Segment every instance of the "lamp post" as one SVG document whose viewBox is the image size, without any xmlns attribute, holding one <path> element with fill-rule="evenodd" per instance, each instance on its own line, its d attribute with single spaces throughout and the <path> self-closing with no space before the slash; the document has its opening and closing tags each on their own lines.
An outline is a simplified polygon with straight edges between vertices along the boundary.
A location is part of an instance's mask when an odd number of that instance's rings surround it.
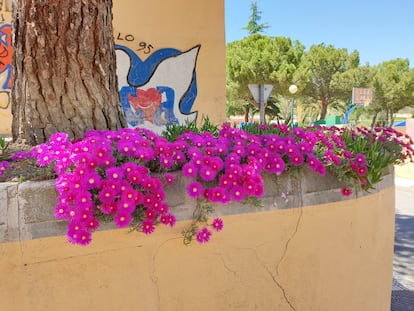
<svg viewBox="0 0 414 311">
<path fill-rule="evenodd" d="M 292 128 L 294 125 L 294 121 L 295 117 L 294 112 L 295 101 L 293 97 L 289 100 L 290 112 L 290 113 Z M 289 86 L 289 92 L 293 95 L 298 91 L 298 87 L 294 84 L 293 84 Z"/>
</svg>

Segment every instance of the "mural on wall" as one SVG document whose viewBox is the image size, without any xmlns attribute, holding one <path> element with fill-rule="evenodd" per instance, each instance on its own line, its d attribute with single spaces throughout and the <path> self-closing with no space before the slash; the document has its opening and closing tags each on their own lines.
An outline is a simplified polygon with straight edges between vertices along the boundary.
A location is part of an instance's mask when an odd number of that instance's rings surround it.
<svg viewBox="0 0 414 311">
<path fill-rule="evenodd" d="M 154 52 L 143 61 L 134 51 L 124 45 L 116 45 L 117 71 L 121 104 L 129 127 L 144 127 L 160 133 L 165 129 L 166 125 L 177 124 L 183 124 L 187 121 L 195 121 L 197 117 L 197 112 L 192 112 L 192 108 L 197 95 L 196 71 L 195 70 L 200 44 L 184 52 L 171 48 L 161 49 Z M 146 45 L 142 53 L 149 54 L 153 47 Z"/>
<path fill-rule="evenodd" d="M 10 92 L 12 85 L 12 55 L 11 32 L 11 24 L 1 24 L 0 27 L 0 109 L 8 109 L 10 102 Z"/>
</svg>

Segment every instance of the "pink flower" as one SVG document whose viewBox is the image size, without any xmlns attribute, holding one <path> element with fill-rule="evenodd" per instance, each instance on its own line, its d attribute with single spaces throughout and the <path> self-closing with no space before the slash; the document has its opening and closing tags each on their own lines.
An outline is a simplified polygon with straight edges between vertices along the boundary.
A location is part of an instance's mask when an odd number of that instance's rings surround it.
<svg viewBox="0 0 414 311">
<path fill-rule="evenodd" d="M 172 227 L 175 225 L 176 219 L 174 215 L 170 214 L 163 214 L 165 215 L 161 215 L 160 220 L 161 223 L 169 226 Z"/>
<path fill-rule="evenodd" d="M 168 214 L 168 223 L 170 227 L 174 227 L 174 226 L 176 222 L 176 217 L 172 214 Z"/>
<path fill-rule="evenodd" d="M 159 220 L 160 222 L 161 223 L 165 225 L 167 225 L 169 221 L 169 218 L 167 214 L 163 215 L 161 215 Z"/>
<path fill-rule="evenodd" d="M 276 173 L 274 174 L 279 175 L 284 171 L 285 165 L 285 164 L 283 160 L 279 155 L 275 154 L 270 158 L 268 159 L 268 163 L 266 164 L 266 168 L 269 173 Z"/>
<path fill-rule="evenodd" d="M 138 199 L 138 191 L 129 186 L 120 190 L 122 191 L 120 200 L 136 203 Z"/>
<path fill-rule="evenodd" d="M 315 156 L 311 155 L 309 157 L 308 155 L 307 161 L 308 167 L 314 171 L 317 171 L 318 167 L 321 163 Z"/>
<path fill-rule="evenodd" d="M 93 204 L 90 192 L 85 190 L 80 190 L 80 191 L 76 193 L 75 201 L 77 206 L 80 208 L 92 208 L 93 206 Z"/>
<path fill-rule="evenodd" d="M 163 202 L 161 202 L 161 203 L 158 207 L 158 212 L 162 214 L 164 214 L 168 213 L 169 209 L 169 208 L 168 204 L 167 204 Z"/>
<path fill-rule="evenodd" d="M 197 176 L 198 172 L 198 169 L 191 161 L 183 166 L 182 171 L 183 176 L 188 177 L 195 178 Z"/>
<path fill-rule="evenodd" d="M 148 235 L 154 232 L 155 228 L 154 222 L 151 220 L 145 220 L 142 222 L 142 226 L 141 228 L 143 233 L 147 234 Z"/>
<path fill-rule="evenodd" d="M 286 142 L 282 140 L 278 140 L 275 144 L 275 147 L 276 151 L 282 154 L 284 154 L 286 151 Z"/>
<path fill-rule="evenodd" d="M 285 151 L 288 156 L 293 156 L 291 155 L 299 153 L 298 150 L 298 149 L 295 144 L 289 144 L 287 145 L 286 146 L 286 151 Z"/>
<path fill-rule="evenodd" d="M 156 211 L 154 209 L 148 208 L 145 213 L 146 218 L 151 220 L 155 219 L 155 218 L 157 215 Z"/>
<path fill-rule="evenodd" d="M 196 233 L 196 238 L 198 242 L 202 244 L 208 242 L 210 239 L 211 233 L 205 226 L 204 228 Z"/>
<path fill-rule="evenodd" d="M 21 151 L 14 153 L 12 156 L 12 160 L 17 162 L 18 161 L 24 160 L 25 159 L 29 157 L 29 153 L 25 151 Z"/>
<path fill-rule="evenodd" d="M 227 204 L 230 200 L 229 196 L 227 192 L 224 188 L 219 187 L 215 187 L 211 189 L 212 191 L 212 201 L 217 202 L 219 202 L 223 204 Z"/>
<path fill-rule="evenodd" d="M 122 169 L 118 167 L 112 167 L 108 169 L 107 168 L 106 175 L 109 180 L 122 180 L 124 176 L 124 173 Z"/>
<path fill-rule="evenodd" d="M 138 165 L 136 163 L 132 162 L 127 162 L 122 165 L 122 168 L 125 174 L 128 174 L 137 170 L 138 169 Z"/>
<path fill-rule="evenodd" d="M 134 201 L 128 200 L 123 200 L 121 199 L 116 202 L 116 207 L 119 212 L 123 211 L 130 214 L 135 210 L 136 206 Z"/>
<path fill-rule="evenodd" d="M 234 201 L 238 202 L 242 202 L 245 198 L 245 192 L 243 188 L 244 187 L 238 186 L 240 185 L 235 185 L 231 190 L 231 195 Z"/>
<path fill-rule="evenodd" d="M 0 163 L 0 177 L 2 174 L 3 176 L 5 172 L 10 166 L 10 165 L 8 161 L 3 161 L 1 162 Z"/>
<path fill-rule="evenodd" d="M 342 188 L 341 191 L 342 195 L 346 196 L 350 196 L 352 194 L 352 190 L 346 187 Z"/>
<path fill-rule="evenodd" d="M 199 174 L 200 173 L 201 178 L 206 181 L 210 181 L 214 180 L 217 174 L 217 172 L 213 170 L 210 166 L 204 165 L 200 168 Z"/>
<path fill-rule="evenodd" d="M 97 229 L 99 227 L 99 223 L 97 219 L 93 217 L 91 217 L 86 221 L 86 225 L 87 229 L 92 231 Z"/>
<path fill-rule="evenodd" d="M 193 198 L 197 198 L 201 196 L 203 193 L 203 187 L 201 183 L 196 181 L 192 182 L 188 185 L 187 190 L 188 195 Z"/>
<path fill-rule="evenodd" d="M 113 214 L 117 211 L 117 207 L 115 202 L 111 202 L 107 203 L 103 203 L 100 207 L 100 209 L 103 213 L 108 215 Z"/>
<path fill-rule="evenodd" d="M 75 231 L 71 231 L 67 233 L 67 238 L 70 243 L 72 243 L 84 246 L 89 244 L 91 241 L 91 233 L 83 229 L 82 229 Z"/>
<path fill-rule="evenodd" d="M 117 194 L 116 190 L 115 190 L 112 188 L 107 186 L 107 187 L 102 188 L 98 195 L 99 199 L 102 203 L 109 203 L 114 201 Z"/>
<path fill-rule="evenodd" d="M 358 175 L 361 176 L 365 176 L 367 174 L 368 170 L 366 166 L 361 166 L 363 167 L 359 167 L 357 171 Z"/>
<path fill-rule="evenodd" d="M 176 150 L 174 154 L 173 159 L 178 163 L 184 163 L 186 161 L 186 157 L 184 153 L 182 151 Z"/>
<path fill-rule="evenodd" d="M 55 218 L 60 219 L 66 219 L 67 217 L 68 210 L 68 206 L 67 204 L 63 204 L 61 203 L 60 205 L 59 203 L 55 209 L 54 214 Z"/>
<path fill-rule="evenodd" d="M 161 154 L 160 157 L 160 164 L 163 168 L 167 169 L 172 167 L 174 164 L 175 163 L 173 157 L 169 156 L 168 156 Z"/>
<path fill-rule="evenodd" d="M 303 156 L 299 153 L 298 152 L 293 154 L 290 157 L 291 164 L 295 166 L 299 166 L 303 164 L 304 160 Z"/>
<path fill-rule="evenodd" d="M 221 218 L 215 218 L 214 220 L 213 218 L 212 227 L 213 229 L 218 232 L 222 230 L 223 228 L 223 222 Z"/>
<path fill-rule="evenodd" d="M 356 162 L 358 166 L 364 166 L 366 164 L 366 160 L 365 155 L 364 155 L 360 153 L 359 153 L 355 155 L 355 162 Z"/>
<path fill-rule="evenodd" d="M 164 176 L 165 181 L 167 185 L 172 185 L 175 179 L 175 175 L 174 175 L 170 173 L 166 173 Z"/>
<path fill-rule="evenodd" d="M 255 181 L 252 179 L 248 179 L 250 180 L 246 180 L 243 185 L 244 192 L 249 196 L 255 196 L 255 192 L 256 186 Z"/>
<path fill-rule="evenodd" d="M 120 228 L 123 228 L 129 226 L 132 220 L 131 214 L 122 210 L 115 215 L 114 220 L 115 224 Z"/>
<path fill-rule="evenodd" d="M 213 157 L 212 156 L 210 165 L 212 169 L 216 172 L 220 171 L 223 168 L 224 164 L 221 158 L 217 157 Z"/>
</svg>

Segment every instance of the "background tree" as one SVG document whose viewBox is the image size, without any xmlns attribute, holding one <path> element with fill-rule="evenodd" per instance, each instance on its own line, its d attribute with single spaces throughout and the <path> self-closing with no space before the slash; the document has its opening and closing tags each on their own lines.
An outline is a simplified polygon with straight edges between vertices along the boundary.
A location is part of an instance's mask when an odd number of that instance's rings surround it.
<svg viewBox="0 0 414 311">
<path fill-rule="evenodd" d="M 273 94 L 277 93 L 284 95 L 288 95 L 288 88 L 299 65 L 304 51 L 304 46 L 297 41 L 293 42 L 288 38 L 282 37 L 272 37 L 259 34 L 255 34 L 247 37 L 242 40 L 232 42 L 227 45 L 227 99 L 233 106 L 238 106 L 240 110 L 244 109 L 246 116 L 254 106 L 254 101 L 248 88 L 248 84 L 272 84 L 274 87 Z"/>
<path fill-rule="evenodd" d="M 118 94 L 114 43 L 112 27 L 112 0 L 91 0 L 87 1 L 77 0 L 68 1 L 64 0 L 43 1 L 31 0 L 17 0 L 13 14 L 14 39 L 13 44 L 13 70 L 14 85 L 12 91 L 12 110 L 13 118 L 12 131 L 14 140 L 33 145 L 44 142 L 55 132 L 66 132 L 73 138 L 81 137 L 85 131 L 92 129 L 118 129 L 125 125 Z"/>
<path fill-rule="evenodd" d="M 383 119 L 381 123 L 386 126 L 390 126 L 394 124 L 394 117 L 396 112 L 406 107 L 414 107 L 414 69 L 409 69 L 409 61 L 406 59 L 396 59 L 379 64 L 376 68 L 376 72 L 373 80 L 374 98 L 372 105 L 370 106 L 370 110 L 373 114 L 372 121 L 372 125 L 375 125 L 378 117 L 381 113 Z"/>
<path fill-rule="evenodd" d="M 266 29 L 270 27 L 267 23 L 259 23 L 261 19 L 261 14 L 262 12 L 258 10 L 257 2 L 252 2 L 250 7 L 251 13 L 249 21 L 246 27 L 242 28 L 243 29 L 248 31 L 250 35 L 254 34 L 261 33 Z"/>
<path fill-rule="evenodd" d="M 342 89 L 342 86 L 334 83 L 335 77 L 351 69 L 359 67 L 359 54 L 356 50 L 349 55 L 346 49 L 337 49 L 330 45 L 321 44 L 311 46 L 309 50 L 305 55 L 296 76 L 297 83 L 301 91 L 301 95 L 309 97 L 312 101 L 321 103 L 320 119 L 325 119 L 328 110 L 328 106 L 340 101 L 344 104 L 344 94 L 350 90 Z"/>
</svg>

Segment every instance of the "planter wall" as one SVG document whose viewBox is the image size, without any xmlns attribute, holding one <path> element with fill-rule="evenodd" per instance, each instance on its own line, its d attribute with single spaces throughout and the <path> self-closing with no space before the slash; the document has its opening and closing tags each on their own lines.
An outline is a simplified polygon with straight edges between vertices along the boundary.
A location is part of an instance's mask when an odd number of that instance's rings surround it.
<svg viewBox="0 0 414 311">
<path fill-rule="evenodd" d="M 179 221 L 173 229 L 160 227 L 150 236 L 126 230 L 105 228 L 94 234 L 92 244 L 84 248 L 68 244 L 64 236 L 66 224 L 53 220 L 54 194 L 53 182 L 21 183 L 2 183 L 0 194 L 0 271 L 2 278 L 0 285 L 0 299 L 3 310 L 247 310 L 389 310 L 391 293 L 395 198 L 393 173 L 388 174 L 373 193 L 356 193 L 353 197 L 345 199 L 340 193 L 340 185 L 331 177 L 319 177 L 308 171 L 295 178 L 285 175 L 274 178 L 266 177 L 266 190 L 262 208 L 250 206 L 217 206 L 216 213 L 222 215 L 225 225 L 223 231 L 212 236 L 212 241 L 205 245 L 194 244 L 185 247 L 180 232 L 189 225 L 194 203 L 184 195 L 185 181 L 179 178 L 175 186 L 168 190 L 167 196 Z"/>
</svg>

